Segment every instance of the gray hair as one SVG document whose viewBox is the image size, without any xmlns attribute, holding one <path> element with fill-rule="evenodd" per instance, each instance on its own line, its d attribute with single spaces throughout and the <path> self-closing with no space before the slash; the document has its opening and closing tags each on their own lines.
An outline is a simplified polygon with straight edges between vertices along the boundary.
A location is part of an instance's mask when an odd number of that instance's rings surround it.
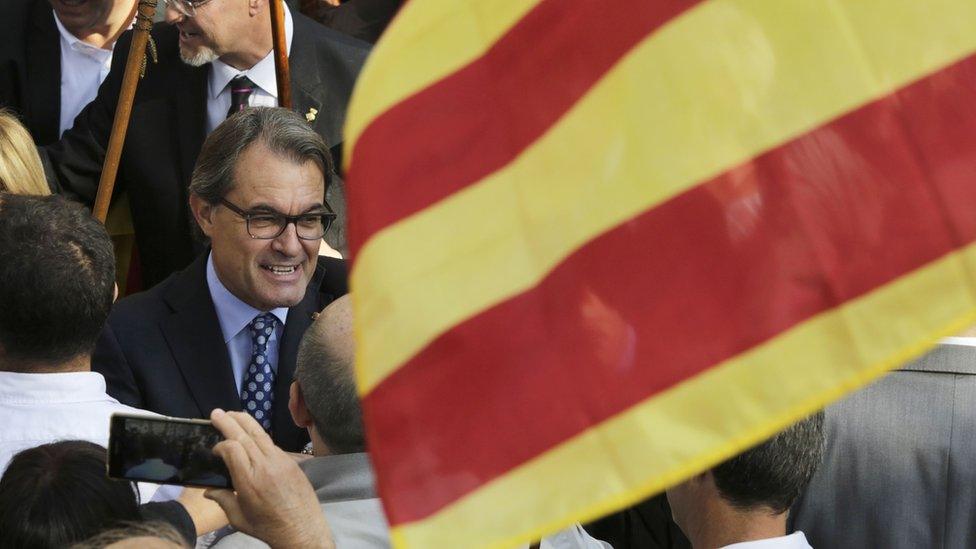
<svg viewBox="0 0 976 549">
<path fill-rule="evenodd" d="M 295 377 L 319 435 L 333 454 L 345 454 L 365 451 L 365 438 L 361 408 L 355 384 L 353 367 L 354 345 L 352 330 L 351 297 L 347 294 L 327 306 L 305 334 L 299 347 Z"/>
<path fill-rule="evenodd" d="M 312 161 L 322 170 L 327 190 L 332 179 L 333 167 L 328 145 L 299 115 L 287 109 L 271 107 L 257 107 L 246 109 L 230 117 L 219 125 L 207 138 L 203 145 L 191 178 L 190 191 L 211 204 L 217 204 L 234 186 L 234 169 L 241 154 L 253 143 L 260 139 L 271 151 L 298 164 Z"/>
<path fill-rule="evenodd" d="M 179 533 L 172 525 L 158 521 L 147 521 L 145 522 L 126 522 L 115 528 L 106 530 L 84 541 L 72 545 L 70 549 L 103 549 L 113 544 L 136 538 L 151 538 L 167 542 L 174 547 L 181 548 L 188 548 L 189 546 Z"/>
<path fill-rule="evenodd" d="M 824 412 L 821 410 L 797 422 L 766 441 L 734 457 L 712 469 L 715 484 L 721 496 L 736 508 L 747 510 L 765 507 L 777 514 L 786 513 L 809 483 L 822 460 L 825 450 Z"/>
</svg>

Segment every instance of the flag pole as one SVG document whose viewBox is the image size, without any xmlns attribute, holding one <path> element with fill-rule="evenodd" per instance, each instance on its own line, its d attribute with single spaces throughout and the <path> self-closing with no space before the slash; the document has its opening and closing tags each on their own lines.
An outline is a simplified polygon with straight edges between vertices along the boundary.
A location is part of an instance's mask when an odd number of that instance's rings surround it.
<svg viewBox="0 0 976 549">
<path fill-rule="evenodd" d="M 290 109 L 292 106 L 290 84 L 290 72 L 287 48 L 287 40 L 285 35 L 284 14 L 283 0 L 269 0 L 271 15 L 272 36 L 273 42 L 276 78 L 278 94 L 278 106 Z"/>
<path fill-rule="evenodd" d="M 104 224 L 112 196 L 124 141 L 132 108 L 134 96 L 139 81 L 146 68 L 145 52 L 156 9 L 157 0 L 139 0 L 136 14 L 132 41 L 129 50 L 112 128 L 93 209 L 93 216 Z M 154 45 L 151 49 L 155 60 L 155 50 Z"/>
</svg>

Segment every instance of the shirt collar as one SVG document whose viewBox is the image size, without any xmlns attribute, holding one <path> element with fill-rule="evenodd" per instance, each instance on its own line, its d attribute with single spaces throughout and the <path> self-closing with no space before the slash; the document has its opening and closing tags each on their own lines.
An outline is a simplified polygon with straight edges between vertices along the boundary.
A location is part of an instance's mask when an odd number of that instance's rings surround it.
<svg viewBox="0 0 976 549">
<path fill-rule="evenodd" d="M 222 283 L 216 273 L 213 265 L 212 252 L 208 255 L 206 274 L 210 294 L 215 307 L 225 344 L 235 337 L 242 330 L 258 315 L 264 313 L 244 302 L 230 292 Z M 281 307 L 269 311 L 280 321 L 282 326 L 286 323 L 288 308 Z"/>
<path fill-rule="evenodd" d="M 792 534 L 785 536 L 745 542 L 735 543 L 723 547 L 722 549 L 810 549 L 811 547 L 802 531 L 797 531 Z"/>
<path fill-rule="evenodd" d="M 115 42 L 112 42 L 108 48 L 98 48 L 81 40 L 66 29 L 58 18 L 57 13 L 52 10 L 54 19 L 61 38 L 66 43 L 73 49 L 80 52 L 98 55 L 104 55 L 109 54 L 114 50 Z M 108 52 L 105 54 L 100 54 L 95 52 Z M 135 18 L 129 26 L 130 29 Z"/>
<path fill-rule="evenodd" d="M 233 78 L 239 75 L 246 75 L 254 84 L 273 97 L 277 98 L 277 86 L 274 59 L 274 53 L 273 49 L 264 58 L 248 70 L 241 71 L 229 65 L 218 59 L 211 63 L 212 67 L 209 76 L 209 90 L 211 99 L 216 99 L 227 86 Z M 290 53 L 293 33 L 293 20 L 287 4 L 283 2 L 285 23 L 285 33 L 288 53 Z"/>
<path fill-rule="evenodd" d="M 43 373 L 28 373 L 0 372 L 0 402 L 8 404 L 85 402 L 111 400 L 106 393 L 105 381 L 101 373 L 89 372 Z"/>
</svg>

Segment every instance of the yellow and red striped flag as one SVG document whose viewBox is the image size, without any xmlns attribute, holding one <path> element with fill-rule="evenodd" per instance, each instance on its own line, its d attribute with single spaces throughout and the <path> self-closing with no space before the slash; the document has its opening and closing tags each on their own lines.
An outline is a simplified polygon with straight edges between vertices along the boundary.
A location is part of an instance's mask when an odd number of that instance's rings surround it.
<svg viewBox="0 0 976 549">
<path fill-rule="evenodd" d="M 971 0 L 410 0 L 373 54 L 352 100 L 346 130 L 358 376 L 379 488 L 398 548 L 506 547 L 608 512 L 655 493 L 744 449 L 976 320 L 976 3 Z"/>
</svg>

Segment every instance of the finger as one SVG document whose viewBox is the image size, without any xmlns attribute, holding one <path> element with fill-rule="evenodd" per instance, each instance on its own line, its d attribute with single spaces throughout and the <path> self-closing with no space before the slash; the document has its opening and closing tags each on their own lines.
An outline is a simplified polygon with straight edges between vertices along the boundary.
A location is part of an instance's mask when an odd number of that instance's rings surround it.
<svg viewBox="0 0 976 549">
<path fill-rule="evenodd" d="M 240 492 L 250 495 L 253 491 L 251 477 L 252 479 L 253 465 L 250 458 L 245 450 L 239 442 L 235 440 L 226 440 L 215 445 L 213 450 L 214 454 L 223 460 L 226 465 L 231 477 L 231 481 L 235 489 Z"/>
<path fill-rule="evenodd" d="M 251 436 L 241 427 L 241 421 L 236 418 L 241 415 L 248 415 L 238 412 L 226 412 L 220 409 L 214 409 L 211 414 L 211 419 L 216 428 L 224 435 L 225 439 L 237 441 L 244 449 L 252 462 L 258 462 L 263 460 L 264 453 L 259 449 Z"/>
<path fill-rule="evenodd" d="M 230 490 L 220 489 L 207 489 L 204 493 L 204 497 L 217 503 L 227 516 L 229 522 L 238 529 L 242 529 L 240 526 L 247 523 L 245 517 L 234 492 Z"/>
<path fill-rule="evenodd" d="M 251 438 L 264 455 L 269 456 L 273 454 L 277 449 L 269 435 L 264 430 L 262 426 L 249 414 L 245 412 L 228 412 L 227 414 L 238 423 L 238 424 Z"/>
</svg>

